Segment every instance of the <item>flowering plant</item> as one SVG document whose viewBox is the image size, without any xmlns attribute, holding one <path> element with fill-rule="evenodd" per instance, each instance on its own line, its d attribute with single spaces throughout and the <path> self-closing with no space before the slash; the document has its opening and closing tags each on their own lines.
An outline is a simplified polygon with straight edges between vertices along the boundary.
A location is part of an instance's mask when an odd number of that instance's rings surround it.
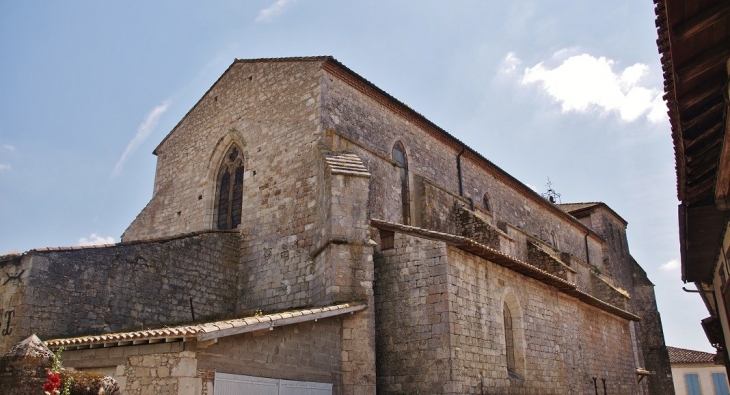
<svg viewBox="0 0 730 395">
<path fill-rule="evenodd" d="M 64 348 L 59 348 L 54 355 L 54 360 L 51 368 L 46 372 L 47 380 L 44 386 L 44 395 L 70 395 L 70 389 L 72 378 L 69 377 L 65 382 L 62 390 L 58 390 L 61 388 L 61 383 L 60 372 L 62 368 L 61 361 L 61 353 Z"/>
</svg>

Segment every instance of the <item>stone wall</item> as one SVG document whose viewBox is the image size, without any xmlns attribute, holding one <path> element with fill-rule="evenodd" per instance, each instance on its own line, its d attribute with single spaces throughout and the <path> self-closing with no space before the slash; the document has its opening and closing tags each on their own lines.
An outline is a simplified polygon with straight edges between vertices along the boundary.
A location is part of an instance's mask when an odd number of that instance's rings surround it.
<svg viewBox="0 0 730 395">
<path fill-rule="evenodd" d="M 121 395 L 120 389 L 116 381 L 112 378 L 99 373 L 91 372 L 81 372 L 66 369 L 59 365 L 54 369 L 56 363 L 54 355 L 37 336 L 33 335 L 14 346 L 6 353 L 0 357 L 0 392 L 4 395 L 15 395 L 42 394 L 45 385 L 48 381 L 48 373 L 53 369 L 53 373 L 58 375 L 60 380 L 60 390 L 68 388 L 70 395 L 102 394 L 111 395 Z"/>
<path fill-rule="evenodd" d="M 411 218 L 419 218 L 417 195 L 423 188 L 422 178 L 455 196 L 459 196 L 459 185 L 456 156 L 463 150 L 461 145 L 439 134 L 437 127 L 399 107 L 387 99 L 375 100 L 371 94 L 367 94 L 340 79 L 342 77 L 326 73 L 323 79 L 322 124 L 327 131 L 326 144 L 333 150 L 351 150 L 361 157 L 372 175 L 371 192 L 368 208 L 371 217 L 391 222 L 402 222 L 398 169 L 394 167 L 390 152 L 397 141 L 401 141 L 407 153 L 412 203 Z M 494 224 L 504 221 L 530 236 L 549 243 L 564 252 L 589 261 L 591 265 L 603 266 L 603 240 L 570 215 L 550 203 L 491 163 L 486 162 L 467 151 L 461 158 L 464 196 L 460 199 L 467 203 L 469 198 L 479 207 L 485 193 L 489 195 Z M 422 218 L 420 224 L 428 224 L 445 220 L 444 211 L 426 209 L 438 217 Z"/>
<path fill-rule="evenodd" d="M 457 249 L 450 247 L 448 253 L 450 311 L 453 330 L 451 340 L 452 347 L 460 349 L 454 368 L 459 374 L 463 388 L 455 389 L 455 393 L 479 393 L 481 384 L 488 388 L 501 388 L 504 394 L 586 394 L 592 387 L 591 377 L 606 378 L 609 393 L 636 394 L 634 366 L 628 321 L 589 306 L 542 283 Z M 523 381 L 508 378 L 504 355 L 504 332 L 502 318 L 503 305 L 509 299 L 513 300 L 512 315 L 517 332 L 515 338 L 523 338 L 522 351 L 525 363 L 524 367 L 517 366 L 518 373 L 524 373 Z"/>
<path fill-rule="evenodd" d="M 31 272 L 31 260 L 26 256 L 15 254 L 0 257 L 0 276 L 3 280 L 0 283 L 0 354 L 7 351 L 14 345 L 32 334 L 32 332 L 22 329 L 28 326 L 31 315 L 25 301 L 29 287 L 27 279 Z"/>
<path fill-rule="evenodd" d="M 602 387 L 602 378 L 606 379 L 607 393 L 638 394 L 629 322 L 585 304 L 547 285 L 440 242 L 395 234 L 395 248 L 380 252 L 376 260 L 376 285 L 378 390 L 383 393 L 522 394 L 586 394 L 593 390 L 593 376 Z M 502 312 L 505 303 L 510 304 L 516 334 L 517 372 L 523 379 L 510 378 L 507 373 Z"/>
<path fill-rule="evenodd" d="M 376 353 L 378 394 L 400 394 L 413 393 L 434 394 L 447 393 L 453 379 L 451 364 L 451 346 L 449 340 L 450 323 L 449 318 L 447 267 L 445 261 L 446 250 L 443 243 L 395 234 L 394 248 L 379 252 L 376 256 L 375 267 Z"/>
<path fill-rule="evenodd" d="M 632 262 L 634 282 L 634 291 L 632 295 L 632 307 L 643 320 L 636 324 L 641 350 L 641 355 L 645 364 L 644 368 L 654 373 L 643 380 L 648 382 L 649 394 L 672 394 L 675 390 L 671 374 L 671 367 L 663 333 L 661 317 L 656 307 L 656 301 L 653 284 L 648 279 L 645 272 L 636 262 Z"/>
<path fill-rule="evenodd" d="M 15 271 L 19 267 L 27 268 L 17 292 L 9 299 L 19 304 L 10 307 L 15 311 L 15 325 L 10 336 L 0 336 L 0 349 L 4 350 L 17 341 L 34 333 L 44 339 L 139 329 L 192 321 L 191 300 L 197 321 L 229 315 L 235 313 L 238 266 L 239 235 L 235 232 L 212 232 L 142 243 L 132 243 L 96 248 L 51 249 L 31 251 L 22 257 L 20 267 L 6 261 L 0 268 L 4 271 Z"/>
<path fill-rule="evenodd" d="M 153 197 L 150 202 L 122 236 L 124 241 L 212 229 L 217 170 L 230 144 L 236 143 L 242 146 L 245 166 L 243 225 L 246 230 L 255 231 L 261 236 L 303 234 L 305 221 L 290 221 L 299 210 L 304 215 L 313 208 L 299 205 L 300 201 L 312 198 L 307 187 L 307 180 L 315 174 L 316 165 L 315 144 L 318 135 L 317 104 L 319 97 L 319 61 L 254 63 L 236 60 L 229 68 L 160 144 L 155 151 L 158 158 Z"/>
<path fill-rule="evenodd" d="M 156 149 L 158 160 L 153 198 L 123 235 L 122 240 L 135 240 L 213 228 L 217 172 L 223 156 L 231 144 L 240 144 L 244 158 L 243 213 L 239 229 L 242 234 L 239 312 L 244 313 L 258 309 L 271 310 L 308 305 L 311 276 L 311 255 L 318 216 L 317 194 L 322 181 L 318 173 L 322 160 L 318 145 L 321 130 L 318 119 L 320 95 L 321 59 L 298 62 L 273 61 L 259 62 L 236 61 Z"/>
<path fill-rule="evenodd" d="M 342 376 L 341 356 L 342 344 L 342 318 L 330 318 L 316 321 L 278 327 L 273 329 L 222 338 L 215 344 L 197 351 L 197 368 L 201 371 L 205 371 L 303 381 L 309 381 L 333 383 L 337 395 L 341 394 Z"/>
</svg>

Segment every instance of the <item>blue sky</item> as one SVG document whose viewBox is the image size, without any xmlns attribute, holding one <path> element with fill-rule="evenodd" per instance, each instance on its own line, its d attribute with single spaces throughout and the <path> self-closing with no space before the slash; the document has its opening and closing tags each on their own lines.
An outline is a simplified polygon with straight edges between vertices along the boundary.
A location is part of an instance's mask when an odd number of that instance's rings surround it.
<svg viewBox="0 0 730 395">
<path fill-rule="evenodd" d="M 0 242 L 0 254 L 40 247 L 115 241 L 151 197 L 155 166 L 152 150 L 235 58 L 331 55 L 445 129 L 536 190 L 543 193 L 548 176 L 564 202 L 604 201 L 628 221 L 630 250 L 655 284 L 668 345 L 711 351 L 698 322 L 708 314 L 696 294 L 682 293 L 679 268 L 674 160 L 666 109 L 661 101 L 662 81 L 651 0 L 597 0 L 429 1 L 357 1 L 298 0 L 218 1 L 203 3 L 188 1 L 119 2 L 72 1 L 58 2 L 0 2 Z"/>
</svg>

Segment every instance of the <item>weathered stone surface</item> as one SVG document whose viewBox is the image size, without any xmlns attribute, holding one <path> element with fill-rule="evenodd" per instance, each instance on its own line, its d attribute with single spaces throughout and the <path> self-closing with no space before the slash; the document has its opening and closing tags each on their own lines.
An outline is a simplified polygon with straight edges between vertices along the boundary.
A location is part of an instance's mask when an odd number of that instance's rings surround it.
<svg viewBox="0 0 730 395">
<path fill-rule="evenodd" d="M 633 368 L 645 366 L 662 373 L 669 362 L 663 355 L 646 357 L 664 341 L 652 289 L 637 273 L 626 242 L 626 222 L 602 203 L 581 204 L 579 213 L 551 203 L 407 107 L 330 58 L 236 60 L 154 151 L 158 159 L 152 199 L 122 236 L 123 244 L 101 248 L 33 251 L 25 255 L 0 257 L 0 275 L 10 280 L 0 290 L 0 350 L 32 332 L 55 337 L 174 324 L 192 320 L 191 299 L 197 320 L 358 300 L 368 302 L 369 308 L 345 319 L 320 336 L 332 349 L 319 353 L 306 342 L 321 342 L 313 331 L 289 332 L 282 344 L 295 344 L 312 355 L 290 355 L 249 335 L 240 337 L 218 358 L 186 355 L 186 350 L 166 343 L 141 356 L 142 346 L 111 348 L 106 362 L 118 368 L 120 384 L 128 393 L 178 393 L 212 394 L 214 366 L 258 376 L 273 366 L 277 377 L 290 377 L 294 366 L 307 370 L 307 376 L 334 382 L 337 394 L 386 393 L 461 393 L 547 394 L 590 393 L 594 379 L 606 379 L 609 393 L 664 395 L 672 385 L 660 376 L 636 385 Z M 378 230 L 370 228 L 372 218 L 465 237 L 571 283 L 596 306 L 603 302 L 639 315 L 644 321 L 636 324 L 601 310 L 543 283 L 439 241 L 390 232 L 395 248 L 385 249 Z M 244 171 L 241 225 L 229 233 L 216 232 L 217 178 L 226 153 L 234 145 L 241 149 Z M 503 310 L 506 305 L 513 318 L 515 363 L 508 374 Z M 396 143 L 405 154 L 392 157 Z"/>
<path fill-rule="evenodd" d="M 0 393 L 7 395 L 16 395 L 43 394 L 43 389 L 47 379 L 47 373 L 53 365 L 54 355 L 37 336 L 32 335 L 13 347 L 0 358 Z M 59 373 L 62 385 L 71 380 L 70 395 L 121 395 L 118 384 L 113 378 L 96 373 L 90 372 L 73 371 L 62 369 Z"/>
<path fill-rule="evenodd" d="M 225 316 L 235 314 L 238 271 L 238 250 L 240 239 L 237 233 L 210 232 L 190 236 L 142 243 L 132 243 L 100 248 L 33 251 L 25 255 L 20 266 L 26 268 L 20 286 L 23 291 L 10 297 L 18 304 L 12 306 L 14 326 L 9 336 L 0 336 L 0 347 L 9 347 L 12 341 L 36 333 L 44 339 L 132 330 L 192 321 L 191 298 L 196 320 Z M 19 270 L 8 265 L 0 268 L 0 273 Z"/>
<path fill-rule="evenodd" d="M 487 388 L 489 393 L 520 394 L 583 394 L 592 390 L 592 377 L 606 378 L 609 393 L 631 394 L 636 392 L 633 354 L 628 321 L 611 315 L 558 292 L 546 285 L 439 242 L 420 239 L 415 237 L 396 235 L 395 248 L 381 252 L 376 260 L 376 285 L 378 393 L 478 393 Z M 509 378 L 505 362 L 505 340 L 502 322 L 503 303 L 511 303 L 510 309 L 515 318 L 518 373 L 526 379 L 518 381 Z"/>
</svg>

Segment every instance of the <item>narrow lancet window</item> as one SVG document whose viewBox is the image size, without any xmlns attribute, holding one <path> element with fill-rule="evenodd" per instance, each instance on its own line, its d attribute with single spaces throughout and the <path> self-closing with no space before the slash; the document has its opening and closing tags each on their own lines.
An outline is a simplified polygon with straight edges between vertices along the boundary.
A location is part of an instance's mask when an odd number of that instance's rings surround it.
<svg viewBox="0 0 730 395">
<path fill-rule="evenodd" d="M 506 354 L 506 362 L 508 374 L 512 375 L 516 375 L 515 353 L 514 346 L 514 337 L 512 317 L 511 313 L 506 303 L 503 308 L 504 332 L 505 336 Z"/>
<path fill-rule="evenodd" d="M 399 170 L 401 186 L 401 191 L 402 219 L 403 224 L 410 224 L 410 204 L 409 199 L 408 176 L 408 164 L 405 150 L 402 144 L 399 142 L 394 145 L 392 152 L 392 157 L 396 164 Z"/>
<path fill-rule="evenodd" d="M 235 229 L 241 222 L 243 198 L 243 184 L 244 172 L 243 159 L 240 149 L 234 145 L 229 149 L 219 170 L 217 182 L 217 188 L 216 213 L 217 219 L 216 224 L 218 230 Z"/>
</svg>

